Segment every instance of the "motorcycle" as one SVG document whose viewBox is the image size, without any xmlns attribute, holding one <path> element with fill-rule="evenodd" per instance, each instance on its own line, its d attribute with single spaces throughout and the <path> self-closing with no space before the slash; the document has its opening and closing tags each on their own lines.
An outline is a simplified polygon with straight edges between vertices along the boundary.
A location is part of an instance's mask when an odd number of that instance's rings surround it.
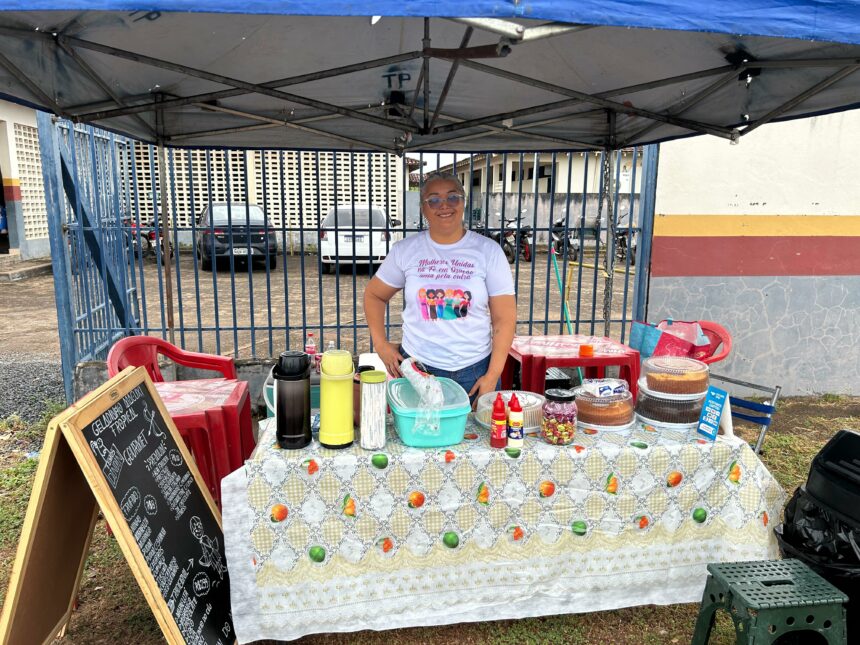
<svg viewBox="0 0 860 645">
<path fill-rule="evenodd" d="M 580 254 L 580 242 L 578 228 L 572 228 L 568 227 L 565 233 L 566 223 L 564 218 L 560 218 L 553 222 L 550 232 L 550 241 L 551 247 L 557 256 L 562 257 L 567 253 L 567 257 L 572 261 L 578 261 Z M 593 229 L 586 229 L 586 238 L 589 231 L 593 231 Z M 592 237 L 596 233 L 591 233 Z"/>
<path fill-rule="evenodd" d="M 590 243 L 596 243 L 601 231 L 599 227 L 586 227 L 580 239 L 580 228 L 568 228 L 565 236 L 565 219 L 557 219 L 553 224 L 550 232 L 552 248 L 558 256 L 562 256 L 566 248 L 568 258 L 575 262 L 579 260 L 582 250 L 581 246 Z M 628 240 L 628 228 L 626 227 L 616 228 L 614 236 L 616 258 L 620 262 L 626 262 L 627 256 L 630 255 L 630 266 L 635 266 L 635 257 L 637 240 L 636 232 L 632 231 L 631 240 Z"/>
<path fill-rule="evenodd" d="M 480 224 L 471 228 L 474 232 L 490 238 L 501 246 L 508 262 L 513 264 L 518 254 L 527 262 L 531 262 L 533 243 L 532 227 L 528 225 L 520 227 L 517 226 L 518 219 L 505 219 L 503 229 L 493 227 L 487 228 Z M 495 214 L 501 220 L 500 212 Z M 472 217 L 473 224 L 476 219 Z"/>
<path fill-rule="evenodd" d="M 630 231 L 630 240 L 628 243 L 628 228 L 620 229 L 616 229 L 615 238 L 615 244 L 616 256 L 619 262 L 624 263 L 629 255 L 630 262 L 630 266 L 635 266 L 637 239 L 636 231 Z"/>
<path fill-rule="evenodd" d="M 163 229 L 159 229 L 158 234 L 158 242 L 156 242 L 156 232 L 153 224 L 144 224 L 142 221 L 138 231 L 137 222 L 132 218 L 123 218 L 122 221 L 123 230 L 130 242 L 134 258 L 142 257 L 157 260 L 159 253 L 155 245 L 161 246 L 161 263 L 164 264 L 166 259 L 165 256 L 163 242 Z M 169 256 L 171 260 L 174 255 L 174 247 L 172 242 L 169 243 Z"/>
<path fill-rule="evenodd" d="M 530 225 L 518 226 L 518 222 L 527 211 L 523 210 L 519 219 L 505 219 L 503 232 L 504 238 L 502 245 L 505 255 L 509 263 L 513 264 L 518 254 L 526 262 L 531 262 L 532 258 L 533 239 L 532 228 Z M 497 212 L 497 216 L 501 221 L 501 214 Z"/>
</svg>

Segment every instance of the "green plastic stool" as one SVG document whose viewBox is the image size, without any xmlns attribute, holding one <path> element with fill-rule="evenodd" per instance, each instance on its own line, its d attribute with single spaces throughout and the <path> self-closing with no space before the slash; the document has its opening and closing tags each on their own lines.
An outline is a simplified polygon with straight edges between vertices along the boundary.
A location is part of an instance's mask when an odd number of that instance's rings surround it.
<svg viewBox="0 0 860 645">
<path fill-rule="evenodd" d="M 829 645 L 843 645 L 847 643 L 846 636 L 844 604 L 849 598 L 798 560 L 788 559 L 777 561 L 761 561 L 713 564 L 707 566 L 709 573 L 691 645 L 706 645 L 709 640 L 717 609 L 725 609 L 734 621 L 738 644 L 758 645 L 773 642 L 786 633 L 800 631 L 816 632 L 825 638 Z"/>
</svg>

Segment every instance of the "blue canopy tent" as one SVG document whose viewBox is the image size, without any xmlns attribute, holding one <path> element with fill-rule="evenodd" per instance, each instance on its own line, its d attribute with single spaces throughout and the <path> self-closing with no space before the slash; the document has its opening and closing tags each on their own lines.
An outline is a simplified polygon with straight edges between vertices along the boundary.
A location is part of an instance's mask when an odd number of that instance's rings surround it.
<svg viewBox="0 0 860 645">
<path fill-rule="evenodd" d="M 734 141 L 765 123 L 857 107 L 860 94 L 860 3 L 814 1 L 701 3 L 677 0 L 638 2 L 477 1 L 467 6 L 449 1 L 371 2 L 158 2 L 141 11 L 134 2 L 82 1 L 59 3 L 0 1 L 0 95 L 81 121 L 167 146 L 211 146 L 402 151 L 578 150 L 616 148 L 705 133 Z"/>
</svg>

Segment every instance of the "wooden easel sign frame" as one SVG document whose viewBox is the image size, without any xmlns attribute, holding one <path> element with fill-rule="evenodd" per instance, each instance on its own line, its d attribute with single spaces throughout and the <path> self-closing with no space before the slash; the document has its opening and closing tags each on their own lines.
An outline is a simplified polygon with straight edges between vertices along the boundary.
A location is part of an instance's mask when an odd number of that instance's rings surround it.
<svg viewBox="0 0 860 645">
<path fill-rule="evenodd" d="M 79 587 L 99 508 L 107 521 L 168 643 L 234 644 L 221 516 L 194 462 L 144 368 L 128 368 L 53 419 L 47 431 L 0 622 L 0 643 L 11 645 L 49 643 L 65 631 Z"/>
</svg>

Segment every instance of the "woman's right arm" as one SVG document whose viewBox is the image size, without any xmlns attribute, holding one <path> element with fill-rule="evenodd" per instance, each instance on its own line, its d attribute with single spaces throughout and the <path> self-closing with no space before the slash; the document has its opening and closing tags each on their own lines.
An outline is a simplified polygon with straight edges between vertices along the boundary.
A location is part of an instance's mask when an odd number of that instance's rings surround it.
<svg viewBox="0 0 860 645">
<path fill-rule="evenodd" d="M 385 332 L 384 318 L 386 305 L 400 289 L 388 285 L 377 277 L 373 276 L 364 292 L 364 305 L 365 315 L 375 351 L 380 357 L 391 375 L 397 377 L 401 376 L 399 366 L 403 358 L 395 344 L 389 342 Z"/>
</svg>

